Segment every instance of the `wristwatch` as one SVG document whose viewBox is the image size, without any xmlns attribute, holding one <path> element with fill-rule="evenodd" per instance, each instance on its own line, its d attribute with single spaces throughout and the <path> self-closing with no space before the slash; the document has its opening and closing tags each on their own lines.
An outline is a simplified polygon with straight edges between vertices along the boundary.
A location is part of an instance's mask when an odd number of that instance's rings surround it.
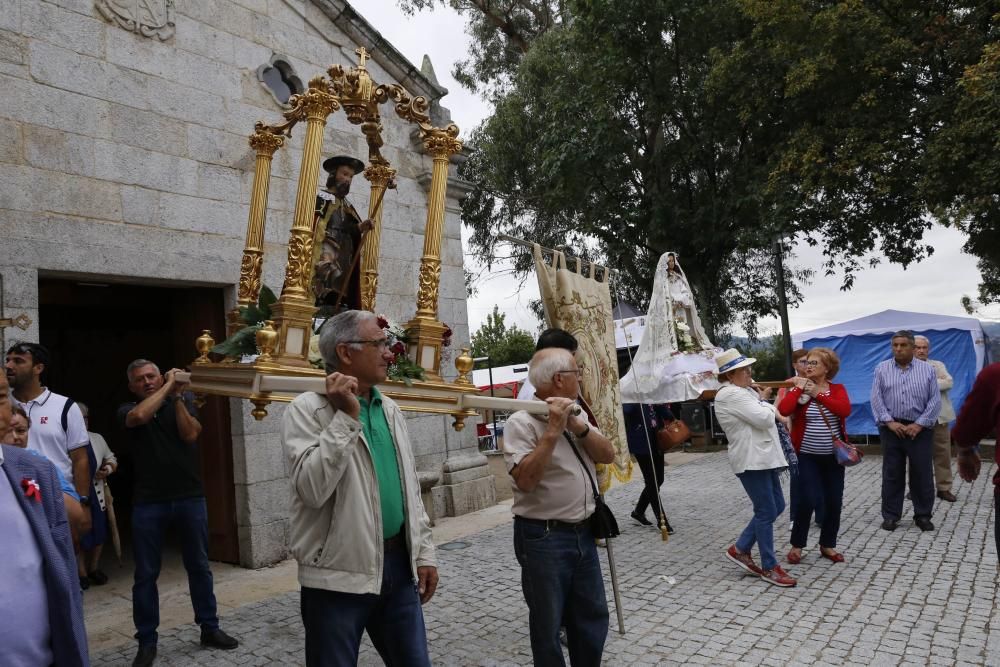
<svg viewBox="0 0 1000 667">
<path fill-rule="evenodd" d="M 90 500 L 89 496 L 85 495 L 82 495 L 79 502 L 82 507 L 89 507 L 90 505 Z"/>
</svg>

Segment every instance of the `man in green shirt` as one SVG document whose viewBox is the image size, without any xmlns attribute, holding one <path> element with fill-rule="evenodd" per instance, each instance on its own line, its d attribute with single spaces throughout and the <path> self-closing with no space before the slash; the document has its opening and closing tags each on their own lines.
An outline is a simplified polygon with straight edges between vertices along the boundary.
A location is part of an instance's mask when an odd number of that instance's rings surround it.
<svg viewBox="0 0 1000 667">
<path fill-rule="evenodd" d="M 423 507 L 405 420 L 399 407 L 375 387 L 385 379 L 392 356 L 385 333 L 372 312 L 348 310 L 328 320 L 321 331 L 319 347 L 328 371 L 325 394 L 308 393 L 298 396 L 283 414 L 282 442 L 289 459 L 293 487 L 290 542 L 293 555 L 298 559 L 302 614 L 306 637 L 306 664 L 310 667 L 356 665 L 362 633 L 366 631 L 387 665 L 430 666 L 421 605 L 433 597 L 438 578 L 429 521 Z"/>
</svg>

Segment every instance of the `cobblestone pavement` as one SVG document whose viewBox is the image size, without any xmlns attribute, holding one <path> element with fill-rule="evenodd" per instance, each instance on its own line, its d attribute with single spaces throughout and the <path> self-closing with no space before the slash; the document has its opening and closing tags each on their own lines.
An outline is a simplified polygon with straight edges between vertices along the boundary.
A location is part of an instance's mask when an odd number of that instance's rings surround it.
<svg viewBox="0 0 1000 667">
<path fill-rule="evenodd" d="M 898 530 L 891 533 L 879 529 L 880 458 L 872 457 L 848 472 L 840 546 L 848 563 L 834 565 L 820 558 L 815 543 L 806 548 L 801 565 L 785 567 L 800 580 L 797 589 L 779 589 L 744 574 L 722 554 L 750 518 L 750 505 L 722 452 L 687 464 L 666 469 L 665 504 L 677 534 L 665 545 L 654 529 L 635 525 L 627 516 L 642 484 L 636 481 L 612 489 L 607 496 L 625 532 L 613 542 L 627 632 L 623 637 L 617 633 L 614 611 L 604 658 L 607 665 L 693 664 L 810 665 L 1000 665 L 1000 620 L 995 601 L 999 573 L 992 533 L 992 465 L 984 465 L 980 479 L 972 486 L 956 479 L 957 504 L 938 502 L 933 518 L 938 530 L 923 534 L 913 523 L 910 503 Z M 510 523 L 455 541 L 439 551 L 441 586 L 425 610 L 431 654 L 435 665 L 531 665 L 526 612 L 512 548 L 512 529 Z M 195 625 L 177 628 L 160 635 L 158 666 L 302 665 L 303 635 L 295 592 L 247 605 L 222 620 L 224 628 L 242 641 L 239 649 L 231 652 L 201 650 Z M 132 644 L 94 656 L 94 665 L 129 665 L 134 652 Z M 360 664 L 381 664 L 366 637 Z M 776 540 L 780 545 L 788 537 L 786 512 L 777 522 Z M 612 598 L 610 580 L 606 575 L 609 603 Z"/>
</svg>

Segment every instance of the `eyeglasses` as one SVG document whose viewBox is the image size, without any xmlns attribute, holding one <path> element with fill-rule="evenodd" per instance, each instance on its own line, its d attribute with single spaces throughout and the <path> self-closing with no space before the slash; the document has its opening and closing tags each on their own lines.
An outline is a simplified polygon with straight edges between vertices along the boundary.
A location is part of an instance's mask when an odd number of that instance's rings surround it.
<svg viewBox="0 0 1000 667">
<path fill-rule="evenodd" d="M 387 350 L 390 346 L 390 341 L 386 338 L 378 338 L 380 339 L 360 340 L 355 340 L 343 341 L 344 344 L 355 344 L 369 346 L 381 352 Z"/>
<path fill-rule="evenodd" d="M 34 363 L 47 363 L 49 356 L 47 348 L 39 344 L 27 342 L 13 344 L 8 350 L 6 354 L 31 354 Z"/>
<path fill-rule="evenodd" d="M 808 361 L 804 358 L 802 358 L 795 362 L 797 364 L 804 364 L 808 365 Z"/>
<path fill-rule="evenodd" d="M 801 362 L 810 367 L 816 367 L 822 364 L 820 362 L 816 360 L 810 360 L 808 361 Z"/>
<path fill-rule="evenodd" d="M 573 369 L 571 370 L 562 370 L 557 372 L 557 374 L 570 373 L 577 375 L 578 378 L 582 376 L 584 370 L 580 369 Z"/>
</svg>

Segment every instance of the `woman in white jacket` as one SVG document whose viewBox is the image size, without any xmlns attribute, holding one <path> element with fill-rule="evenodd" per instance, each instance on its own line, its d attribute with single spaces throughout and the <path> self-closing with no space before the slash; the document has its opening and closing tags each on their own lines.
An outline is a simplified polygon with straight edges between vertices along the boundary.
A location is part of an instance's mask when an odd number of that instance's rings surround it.
<svg viewBox="0 0 1000 667">
<path fill-rule="evenodd" d="M 774 585 L 784 587 L 795 586 L 797 582 L 779 566 L 775 554 L 773 535 L 773 524 L 786 507 L 778 473 L 788 466 L 781 445 L 775 423 L 777 411 L 767 400 L 768 395 L 752 386 L 751 366 L 757 359 L 746 357 L 733 347 L 715 357 L 721 386 L 715 397 L 716 416 L 728 439 L 728 454 L 731 467 L 741 482 L 753 505 L 753 517 L 736 542 L 725 552 L 728 558 L 747 571 Z M 755 542 L 760 552 L 761 567 L 757 566 L 750 553 Z"/>
</svg>

